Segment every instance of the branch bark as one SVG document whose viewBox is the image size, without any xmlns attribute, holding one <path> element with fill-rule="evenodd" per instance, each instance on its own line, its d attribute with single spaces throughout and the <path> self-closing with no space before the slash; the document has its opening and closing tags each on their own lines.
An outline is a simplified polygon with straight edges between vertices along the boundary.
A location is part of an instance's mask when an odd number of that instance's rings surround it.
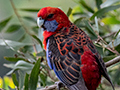
<svg viewBox="0 0 120 90">
<path fill-rule="evenodd" d="M 106 67 L 108 67 L 117 63 L 120 62 L 120 56 L 118 56 L 113 59 L 105 63 Z"/>
<path fill-rule="evenodd" d="M 113 32 L 105 36 L 102 36 L 103 39 L 111 36 L 116 34 L 118 32 Z"/>
<path fill-rule="evenodd" d="M 53 84 L 55 85 L 47 86 L 45 88 L 41 89 L 38 90 L 55 90 L 57 88 L 57 84 Z"/>
</svg>

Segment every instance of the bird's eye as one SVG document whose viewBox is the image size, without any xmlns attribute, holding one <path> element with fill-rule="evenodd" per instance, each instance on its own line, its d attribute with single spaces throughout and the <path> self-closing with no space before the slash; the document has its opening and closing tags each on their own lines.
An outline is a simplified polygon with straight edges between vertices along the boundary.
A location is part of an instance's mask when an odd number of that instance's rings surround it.
<svg viewBox="0 0 120 90">
<path fill-rule="evenodd" d="M 50 14 L 46 17 L 48 18 L 52 18 L 54 15 L 55 14 Z"/>
</svg>

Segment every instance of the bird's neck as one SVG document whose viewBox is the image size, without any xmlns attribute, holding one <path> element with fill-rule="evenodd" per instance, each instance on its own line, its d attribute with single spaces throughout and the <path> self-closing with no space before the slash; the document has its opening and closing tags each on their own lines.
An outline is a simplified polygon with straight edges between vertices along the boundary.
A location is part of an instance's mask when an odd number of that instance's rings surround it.
<svg viewBox="0 0 120 90">
<path fill-rule="evenodd" d="M 43 40 L 44 48 L 46 51 L 47 40 L 49 37 L 55 34 L 60 31 L 63 27 L 70 27 L 71 22 L 70 21 L 67 25 L 63 24 L 59 25 L 55 32 L 48 32 L 46 29 L 43 33 L 44 39 Z"/>
<path fill-rule="evenodd" d="M 44 39 L 43 40 L 44 48 L 46 51 L 47 40 L 49 37 L 57 33 L 58 32 L 51 32 L 45 31 L 43 33 Z"/>
</svg>

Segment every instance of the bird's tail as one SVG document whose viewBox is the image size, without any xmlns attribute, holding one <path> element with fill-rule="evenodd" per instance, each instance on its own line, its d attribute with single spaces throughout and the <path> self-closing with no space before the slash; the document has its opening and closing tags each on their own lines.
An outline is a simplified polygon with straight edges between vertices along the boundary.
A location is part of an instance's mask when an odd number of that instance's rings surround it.
<svg viewBox="0 0 120 90">
<path fill-rule="evenodd" d="M 79 80 L 77 83 L 68 87 L 69 90 L 88 90 L 84 83 L 83 83 Z"/>
</svg>

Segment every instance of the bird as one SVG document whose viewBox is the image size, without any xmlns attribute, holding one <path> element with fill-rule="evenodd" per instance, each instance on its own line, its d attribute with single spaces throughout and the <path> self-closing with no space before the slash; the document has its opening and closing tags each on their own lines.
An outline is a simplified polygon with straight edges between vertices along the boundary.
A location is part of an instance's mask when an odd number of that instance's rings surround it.
<svg viewBox="0 0 120 90">
<path fill-rule="evenodd" d="M 49 7 L 43 7 L 42 10 L 41 8 L 37 14 L 37 24 L 43 31 L 43 39 L 44 49 L 46 50 L 46 54 L 47 62 L 49 66 L 55 73 L 59 80 L 70 90 L 96 90 L 96 89 L 101 82 L 101 77 L 104 76 L 110 83 L 113 89 L 114 90 L 115 90 L 112 82 L 107 73 L 106 67 L 104 62 L 102 58 L 98 52 L 90 38 L 83 30 L 79 28 L 71 22 L 65 13 L 60 9 L 56 7 L 52 7 L 48 6 Z"/>
</svg>

